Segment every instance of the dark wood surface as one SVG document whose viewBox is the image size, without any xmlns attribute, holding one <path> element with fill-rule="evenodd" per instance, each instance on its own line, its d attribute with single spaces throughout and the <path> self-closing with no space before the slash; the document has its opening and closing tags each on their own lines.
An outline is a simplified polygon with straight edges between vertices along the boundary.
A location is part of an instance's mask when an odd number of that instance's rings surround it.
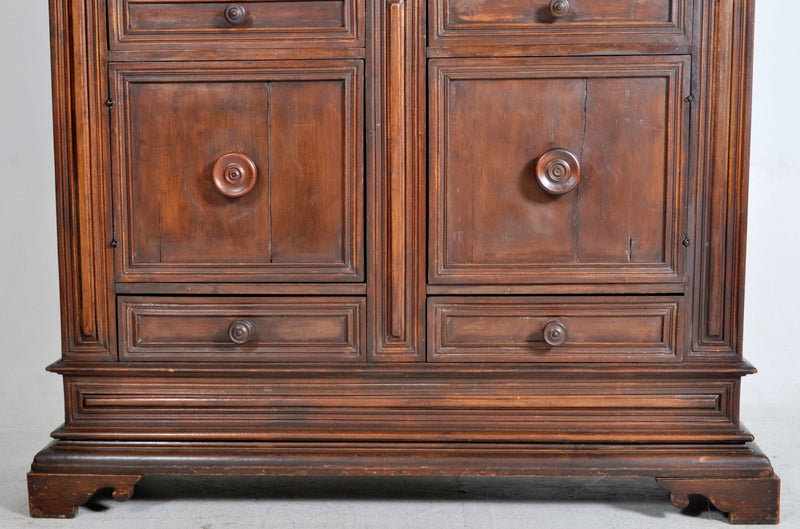
<svg viewBox="0 0 800 529">
<path fill-rule="evenodd" d="M 199 0 L 190 2 L 179 0 L 172 1 L 110 0 L 108 6 L 110 49 L 122 49 L 186 47 L 213 49 L 269 48 L 322 46 L 343 47 L 364 46 L 364 25 L 365 2 L 361 0 L 270 0 L 264 1 L 240 0 L 233 2 Z M 229 8 L 235 4 L 243 13 L 242 19 L 231 18 Z"/>
<path fill-rule="evenodd" d="M 51 0 L 53 87 L 63 342 L 62 360 L 50 367 L 65 380 L 65 423 L 33 463 L 28 483 L 32 516 L 68 517 L 99 488 L 109 487 L 124 501 L 140 477 L 151 474 L 645 476 L 657 478 L 682 508 L 692 494 L 704 495 L 735 523 L 776 523 L 780 481 L 739 420 L 740 378 L 755 371 L 741 357 L 753 0 L 535 0 L 354 0 L 213 2 L 202 0 Z"/>
</svg>

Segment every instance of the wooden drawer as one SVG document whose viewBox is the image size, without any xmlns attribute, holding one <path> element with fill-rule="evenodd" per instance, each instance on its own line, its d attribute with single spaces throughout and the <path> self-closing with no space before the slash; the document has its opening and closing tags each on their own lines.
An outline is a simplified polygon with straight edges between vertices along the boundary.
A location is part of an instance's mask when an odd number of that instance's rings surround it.
<svg viewBox="0 0 800 529">
<path fill-rule="evenodd" d="M 433 46 L 482 46 L 499 44 L 517 46 L 526 44 L 549 45 L 616 47 L 627 44 L 645 49 L 662 46 L 666 52 L 671 46 L 687 45 L 690 40 L 693 0 L 444 0 L 433 0 L 429 2 L 430 38 Z"/>
<path fill-rule="evenodd" d="M 690 61 L 688 56 L 559 58 L 434 59 L 430 61 L 429 114 L 430 131 L 429 282 L 436 284 L 561 284 L 646 283 L 679 284 L 685 282 L 687 165 L 689 153 L 689 104 L 683 100 L 690 94 Z"/>
<path fill-rule="evenodd" d="M 608 298 L 597 300 L 593 298 L 531 298 L 525 297 L 491 298 L 433 297 L 428 299 L 428 360 L 436 362 L 618 362 L 678 361 L 680 297 Z"/>
<path fill-rule="evenodd" d="M 354 365 L 322 371 L 311 367 L 292 370 L 287 366 L 270 373 L 269 366 L 255 367 L 249 375 L 229 376 L 207 372 L 203 378 L 177 368 L 166 375 L 151 371 L 141 375 L 67 377 L 67 424 L 53 436 L 87 439 L 146 440 L 156 435 L 162 440 L 300 441 L 427 442 L 659 442 L 748 441 L 753 437 L 737 428 L 733 409 L 737 396 L 734 382 L 706 373 L 701 381 L 668 371 L 608 372 L 599 367 L 596 373 L 520 371 L 446 366 L 419 366 L 413 376 L 399 370 Z"/>
<path fill-rule="evenodd" d="M 263 48 L 286 48 L 316 46 L 363 46 L 364 9 L 362 0 L 272 0 L 262 1 L 240 0 L 225 2 L 201 0 L 108 0 L 111 49 L 135 48 L 164 50 L 191 47 L 203 47 L 215 49 L 237 49 L 242 47 Z"/>
<path fill-rule="evenodd" d="M 316 298 L 312 297 L 264 298 L 171 297 L 166 298 L 122 296 L 118 303 L 120 347 L 119 355 L 121 360 L 240 362 L 253 361 L 280 361 L 359 362 L 365 360 L 365 302 L 363 298 Z"/>
</svg>

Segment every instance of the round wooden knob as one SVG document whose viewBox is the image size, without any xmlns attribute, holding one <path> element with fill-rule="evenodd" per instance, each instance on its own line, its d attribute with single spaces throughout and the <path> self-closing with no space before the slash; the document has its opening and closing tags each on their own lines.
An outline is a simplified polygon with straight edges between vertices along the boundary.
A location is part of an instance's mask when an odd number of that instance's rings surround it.
<svg viewBox="0 0 800 529">
<path fill-rule="evenodd" d="M 229 153 L 220 157 L 215 163 L 212 170 L 212 175 L 215 186 L 223 195 L 233 198 L 242 196 L 249 192 L 255 186 L 257 178 L 257 169 L 254 161 L 244 154 L 238 153 Z"/>
<path fill-rule="evenodd" d="M 551 0 L 550 5 L 550 11 L 551 15 L 555 18 L 562 18 L 568 15 L 570 10 L 570 5 L 568 0 Z"/>
<path fill-rule="evenodd" d="M 567 334 L 566 327 L 560 322 L 553 321 L 546 324 L 543 330 L 544 339 L 547 344 L 551 346 L 558 346 L 563 344 L 566 340 Z"/>
<path fill-rule="evenodd" d="M 240 344 L 245 344 L 251 339 L 253 327 L 251 322 L 244 320 L 237 320 L 230 324 L 228 331 L 228 337 L 233 343 Z"/>
<path fill-rule="evenodd" d="M 581 177 L 581 171 L 579 162 L 576 156 L 567 150 L 561 149 L 553 149 L 543 154 L 536 163 L 536 175 L 540 185 L 546 192 L 555 195 L 560 195 L 568 192 L 577 186 Z"/>
<path fill-rule="evenodd" d="M 239 25 L 245 20 L 246 14 L 246 10 L 244 6 L 240 4 L 236 3 L 232 3 L 227 5 L 224 12 L 224 16 L 227 22 L 233 25 Z"/>
</svg>

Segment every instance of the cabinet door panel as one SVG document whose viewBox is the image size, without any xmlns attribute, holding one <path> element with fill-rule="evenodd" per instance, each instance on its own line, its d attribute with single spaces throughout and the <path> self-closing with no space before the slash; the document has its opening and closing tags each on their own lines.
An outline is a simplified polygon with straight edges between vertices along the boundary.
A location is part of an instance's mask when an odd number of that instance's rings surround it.
<svg viewBox="0 0 800 529">
<path fill-rule="evenodd" d="M 687 121 L 680 95 L 689 88 L 685 76 L 687 58 L 656 58 L 462 61 L 457 59 L 432 61 L 431 126 L 431 282 L 485 283 L 629 282 L 632 277 L 645 282 L 681 281 L 678 237 L 683 227 L 682 203 Z M 555 148 L 572 152 L 581 170 L 577 186 L 563 194 L 551 194 L 536 177 L 539 158 Z"/>
<path fill-rule="evenodd" d="M 666 362 L 680 360 L 679 320 L 681 297 L 657 297 L 647 296 L 602 298 L 564 297 L 547 298 L 502 296 L 477 298 L 459 297 L 428 297 L 428 361 L 437 362 Z M 560 335 L 554 339 L 547 336 L 550 328 L 555 328 Z"/>
<path fill-rule="evenodd" d="M 190 64 L 114 65 L 112 71 L 113 98 L 119 102 L 112 118 L 113 138 L 118 138 L 114 172 L 119 197 L 122 252 L 118 257 L 118 280 L 127 281 L 362 281 L 363 205 L 361 87 L 360 61 L 323 61 L 304 64 L 280 62 L 264 68 L 236 67 L 194 69 Z M 223 172 L 232 166 L 224 157 L 231 154 L 248 158 L 254 166 L 255 182 L 249 191 L 237 187 L 247 177 Z M 215 182 L 215 170 L 223 177 Z"/>
</svg>

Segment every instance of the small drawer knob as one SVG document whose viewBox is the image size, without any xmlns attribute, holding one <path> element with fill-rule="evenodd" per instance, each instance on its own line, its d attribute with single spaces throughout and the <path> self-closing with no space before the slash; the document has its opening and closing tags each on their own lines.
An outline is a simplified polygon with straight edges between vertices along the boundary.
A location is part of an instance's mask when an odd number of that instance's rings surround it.
<svg viewBox="0 0 800 529">
<path fill-rule="evenodd" d="M 551 15 L 555 18 L 562 18 L 568 15 L 571 7 L 568 0 L 551 0 L 550 5 L 550 11 Z"/>
<path fill-rule="evenodd" d="M 227 22 L 233 25 L 239 25 L 243 23 L 245 19 L 246 15 L 246 10 L 244 6 L 240 4 L 236 3 L 232 3 L 227 5 L 224 12 L 224 16 Z"/>
<path fill-rule="evenodd" d="M 212 178 L 217 189 L 224 195 L 231 198 L 236 198 L 245 195 L 255 186 L 257 178 L 257 168 L 253 160 L 241 153 L 227 153 L 219 158 L 215 163 L 212 169 Z"/>
<path fill-rule="evenodd" d="M 233 343 L 240 344 L 245 344 L 251 339 L 253 327 L 251 322 L 247 320 L 237 320 L 230 324 L 228 331 L 228 337 Z"/>
<path fill-rule="evenodd" d="M 581 169 L 580 164 L 576 156 L 568 150 L 562 149 L 553 149 L 543 154 L 538 160 L 535 168 L 536 176 L 541 187 L 549 194 L 558 195 L 564 194 L 575 188 L 579 183 L 581 176 Z"/>
<path fill-rule="evenodd" d="M 567 333 L 566 327 L 560 322 L 553 321 L 546 324 L 543 330 L 544 341 L 551 346 L 560 346 L 566 341 Z"/>
</svg>

